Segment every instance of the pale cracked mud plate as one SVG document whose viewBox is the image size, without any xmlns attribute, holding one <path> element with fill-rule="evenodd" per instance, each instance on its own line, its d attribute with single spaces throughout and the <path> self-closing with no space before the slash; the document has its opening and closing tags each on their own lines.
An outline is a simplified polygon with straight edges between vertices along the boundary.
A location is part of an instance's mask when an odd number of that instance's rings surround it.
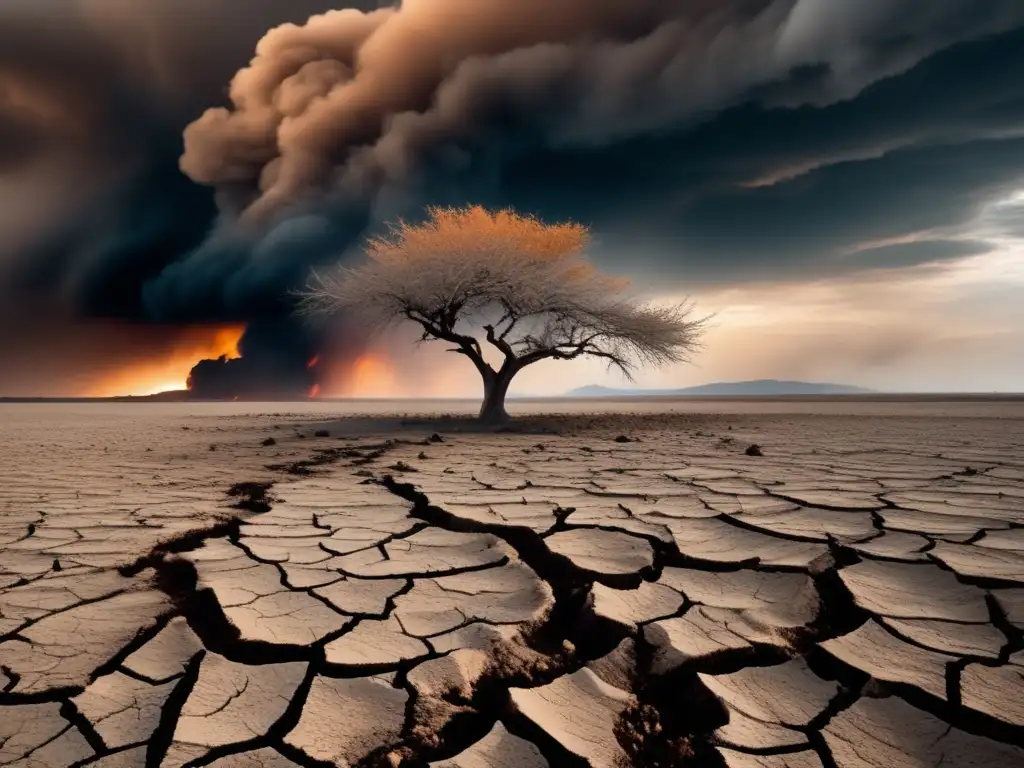
<svg viewBox="0 0 1024 768">
<path fill-rule="evenodd" d="M 198 422 L 150 452 L 123 446 L 76 491 L 69 475 L 40 488 L 12 472 L 0 508 L 0 766 L 26 768 L 198 766 L 281 768 L 300 766 L 441 766 L 445 768 L 727 766 L 734 768 L 999 768 L 1024 763 L 1024 417 L 1010 418 L 669 416 L 584 426 L 582 420 L 551 420 L 556 433 L 479 434 L 406 430 L 398 439 L 347 436 L 314 440 L 312 428 L 276 430 L 270 421 L 241 428 Z M 201 461 L 195 452 L 219 431 L 224 442 Z M 765 455 L 745 455 L 752 441 Z"/>
</svg>

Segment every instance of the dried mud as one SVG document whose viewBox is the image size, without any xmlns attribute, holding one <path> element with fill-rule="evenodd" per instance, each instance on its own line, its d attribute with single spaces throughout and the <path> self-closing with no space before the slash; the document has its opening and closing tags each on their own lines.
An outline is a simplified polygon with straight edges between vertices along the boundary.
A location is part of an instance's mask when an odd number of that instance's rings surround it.
<svg viewBox="0 0 1024 768">
<path fill-rule="evenodd" d="M 173 440 L 156 453 L 124 449 L 107 463 L 52 476 L 44 486 L 26 468 L 5 467 L 0 505 L 0 766 L 218 766 L 222 768 L 284 768 L 290 766 L 646 766 L 815 767 L 1015 766 L 1024 763 L 1024 637 L 1024 420 L 737 415 L 553 420 L 498 433 L 446 430 L 444 421 L 417 422 L 396 437 L 351 434 L 334 423 L 289 431 L 264 422 L 244 433 L 229 432 L 209 456 L 174 462 Z M 196 455 L 219 427 L 191 425 L 187 445 Z"/>
</svg>

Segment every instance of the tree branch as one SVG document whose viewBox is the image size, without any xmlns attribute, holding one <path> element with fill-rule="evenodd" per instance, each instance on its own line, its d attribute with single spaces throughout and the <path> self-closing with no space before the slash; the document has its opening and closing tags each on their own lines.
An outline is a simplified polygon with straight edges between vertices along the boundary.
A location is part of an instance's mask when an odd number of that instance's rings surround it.
<svg viewBox="0 0 1024 768">
<path fill-rule="evenodd" d="M 571 360 L 584 355 L 606 359 L 621 370 L 628 378 L 630 374 L 629 362 L 622 356 L 610 351 L 599 348 L 593 344 L 602 334 L 595 333 L 578 342 L 562 343 L 535 350 L 517 359 L 517 365 L 519 369 L 545 359 Z"/>
<path fill-rule="evenodd" d="M 497 374 L 493 368 L 483 359 L 478 341 L 473 337 L 461 334 L 437 324 L 423 314 L 411 309 L 407 309 L 403 312 L 408 319 L 419 324 L 424 330 L 425 336 L 432 336 L 458 345 L 458 351 L 467 356 L 473 363 L 485 380 Z"/>
<path fill-rule="evenodd" d="M 497 336 L 493 325 L 484 325 L 483 327 L 486 332 L 486 340 L 501 351 L 505 356 L 506 360 L 514 360 L 516 357 L 514 349 L 503 337 Z"/>
<path fill-rule="evenodd" d="M 500 326 L 502 322 L 508 321 L 508 325 L 500 333 L 498 337 L 499 339 L 504 341 L 508 336 L 510 332 L 514 329 L 521 318 L 517 315 L 510 311 L 506 311 L 505 316 L 495 325 Z"/>
</svg>

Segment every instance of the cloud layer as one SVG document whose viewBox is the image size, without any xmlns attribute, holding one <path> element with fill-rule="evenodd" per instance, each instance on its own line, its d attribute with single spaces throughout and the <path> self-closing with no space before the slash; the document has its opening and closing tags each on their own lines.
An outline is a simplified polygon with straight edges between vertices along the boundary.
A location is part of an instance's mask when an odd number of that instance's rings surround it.
<svg viewBox="0 0 1024 768">
<path fill-rule="evenodd" d="M 960 0 L 930 3 L 924 11 L 908 2 L 869 2 L 836 6 L 823 0 L 745 0 L 730 2 L 673 2 L 606 0 L 421 0 L 366 13 L 348 9 L 315 16 L 302 26 L 286 24 L 268 32 L 258 44 L 254 60 L 231 80 L 231 107 L 211 109 L 186 129 L 182 167 L 195 181 L 222 186 L 249 185 L 255 195 L 247 210 L 255 216 L 333 192 L 360 198 L 392 185 L 405 186 L 437 153 L 476 141 L 514 153 L 518 145 L 556 149 L 593 148 L 689 127 L 742 102 L 773 106 L 825 106 L 857 96 L 865 86 L 905 71 L 951 43 L 1001 32 L 1024 23 L 1024 8 L 1012 0 L 977 2 Z"/>
</svg>

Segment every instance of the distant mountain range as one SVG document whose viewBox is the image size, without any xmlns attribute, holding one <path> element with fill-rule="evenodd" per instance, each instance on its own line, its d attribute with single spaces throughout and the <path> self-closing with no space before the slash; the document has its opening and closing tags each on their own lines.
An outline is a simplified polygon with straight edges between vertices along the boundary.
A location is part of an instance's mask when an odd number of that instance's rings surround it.
<svg viewBox="0 0 1024 768">
<path fill-rule="evenodd" d="M 626 397 L 649 396 L 738 396 L 742 397 L 804 395 L 839 395 L 872 394 L 874 390 L 848 385 L 767 379 L 736 382 L 719 382 L 678 389 L 618 389 L 595 385 L 590 385 L 577 388 L 565 393 L 569 397 Z"/>
</svg>

